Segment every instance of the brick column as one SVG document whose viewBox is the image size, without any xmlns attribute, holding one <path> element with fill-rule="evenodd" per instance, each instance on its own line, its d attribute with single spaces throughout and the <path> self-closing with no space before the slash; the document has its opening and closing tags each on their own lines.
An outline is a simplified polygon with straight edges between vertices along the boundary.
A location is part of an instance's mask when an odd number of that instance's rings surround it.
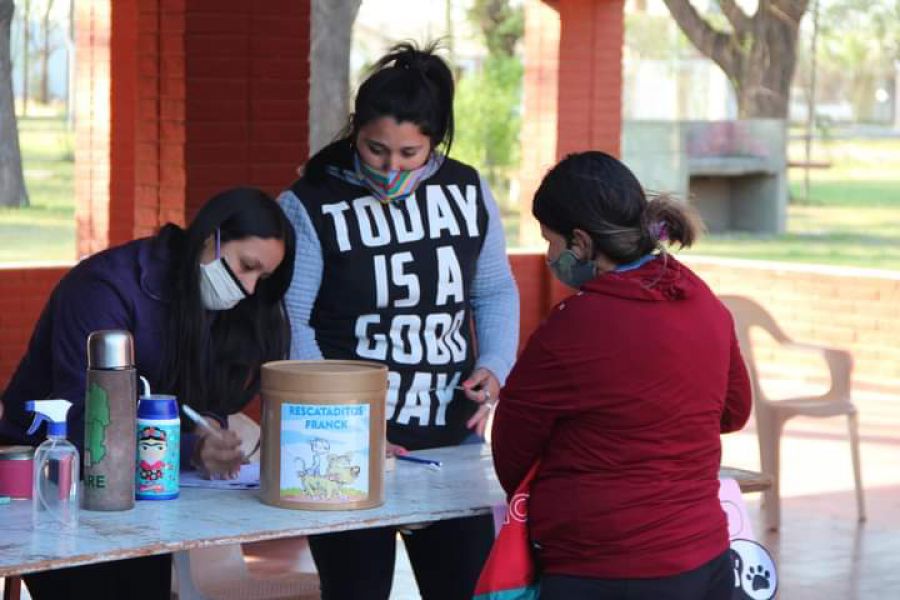
<svg viewBox="0 0 900 600">
<path fill-rule="evenodd" d="M 524 7 L 525 12 L 524 57 L 525 67 L 523 81 L 524 92 L 522 130 L 522 156 L 520 172 L 520 207 L 519 244 L 523 247 L 536 247 L 541 245 L 542 241 L 537 223 L 531 215 L 531 204 L 533 195 L 546 171 L 556 162 L 557 130 L 560 23 L 559 15 L 551 4 L 538 0 L 526 0 Z"/>
<path fill-rule="evenodd" d="M 75 3 L 76 54 L 77 58 L 75 71 L 76 99 L 75 164 L 76 228 L 79 257 L 106 247 L 109 242 L 109 221 L 108 217 L 110 150 L 110 51 L 111 7 L 109 1 Z"/>
<path fill-rule="evenodd" d="M 185 223 L 212 194 L 230 186 L 253 185 L 275 194 L 295 178 L 295 168 L 305 160 L 308 146 L 309 0 L 268 0 L 262 3 L 229 0 L 94 0 L 77 4 L 79 94 L 76 163 L 76 213 L 80 256 L 151 233 L 167 222 Z"/>
<path fill-rule="evenodd" d="M 184 223 L 184 27 L 183 0 L 94 0 L 76 3 L 77 86 L 76 167 L 76 216 L 78 227 L 78 255 L 83 256 L 151 233 L 168 221 Z"/>
<path fill-rule="evenodd" d="M 521 180 L 522 188 L 520 211 L 520 244 L 525 247 L 544 249 L 538 225 L 531 215 L 531 199 L 547 169 L 569 153 L 594 149 L 619 155 L 621 127 L 622 51 L 624 40 L 624 0 L 526 0 L 524 102 Z M 555 303 L 573 292 L 557 282 L 544 265 L 545 290 L 549 303 Z"/>
<path fill-rule="evenodd" d="M 166 222 L 184 223 L 208 197 L 226 187 L 252 184 L 275 194 L 293 181 L 296 167 L 305 161 L 308 150 L 309 0 L 79 0 L 75 3 L 77 64 L 75 199 L 79 258 L 151 233 Z M 68 268 L 0 269 L 0 389 L 4 387 L 23 353 L 35 322 L 51 289 Z"/>
<path fill-rule="evenodd" d="M 624 0 L 559 0 L 557 4 L 561 23 L 559 58 L 559 72 L 558 137 L 557 156 L 561 158 L 569 153 L 587 150 L 599 150 L 619 155 L 621 128 L 622 63 L 622 49 L 624 41 Z"/>
<path fill-rule="evenodd" d="M 621 128 L 622 49 L 624 41 L 624 0 L 526 0 L 524 103 L 520 222 L 520 241 L 523 246 L 541 245 L 538 228 L 530 213 L 531 198 L 546 170 L 559 159 L 572 152 L 596 149 L 619 155 Z"/>
<path fill-rule="evenodd" d="M 296 168 L 306 160 L 308 149 L 309 42 L 310 0 L 267 0 L 263 2 L 208 0 L 190 0 L 186 21 L 186 144 L 187 212 L 189 217 L 214 193 L 233 185 L 254 185 L 275 194 L 291 183 L 296 176 Z"/>
</svg>

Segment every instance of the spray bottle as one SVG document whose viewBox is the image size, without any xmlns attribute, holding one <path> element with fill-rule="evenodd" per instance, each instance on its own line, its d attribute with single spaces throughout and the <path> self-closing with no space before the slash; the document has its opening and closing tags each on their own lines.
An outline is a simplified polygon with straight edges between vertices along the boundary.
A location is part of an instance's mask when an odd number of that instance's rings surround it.
<svg viewBox="0 0 900 600">
<path fill-rule="evenodd" d="M 35 420 L 28 431 L 29 435 L 35 433 L 42 421 L 47 423 L 47 440 L 38 446 L 34 456 L 33 499 L 35 525 L 47 517 L 43 515 L 49 515 L 54 523 L 67 527 L 76 527 L 78 519 L 79 498 L 78 493 L 79 471 L 79 457 L 77 448 L 66 439 L 66 416 L 72 402 L 62 399 L 27 401 L 26 409 L 36 414 Z"/>
</svg>

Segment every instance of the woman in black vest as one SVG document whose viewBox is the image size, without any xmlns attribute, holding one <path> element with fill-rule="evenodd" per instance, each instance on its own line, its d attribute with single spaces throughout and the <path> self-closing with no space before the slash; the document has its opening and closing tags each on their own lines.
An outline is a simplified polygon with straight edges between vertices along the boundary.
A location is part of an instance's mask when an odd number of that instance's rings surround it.
<svg viewBox="0 0 900 600">
<path fill-rule="evenodd" d="M 422 50 L 402 43 L 381 59 L 359 88 L 349 129 L 339 139 L 310 158 L 300 179 L 278 199 L 298 234 L 294 281 L 285 299 L 292 324 L 292 358 L 360 359 L 377 361 L 388 365 L 387 438 L 395 452 L 481 441 L 488 415 L 515 357 L 518 334 L 518 296 L 506 255 L 499 211 L 485 183 L 475 169 L 448 157 L 454 131 L 452 73 L 432 47 Z M 480 517 L 438 522 L 403 536 L 423 598 L 469 598 L 494 536 L 490 517 Z M 395 529 L 384 528 L 310 537 L 310 545 L 321 577 L 323 599 L 389 598 L 395 555 Z"/>
</svg>

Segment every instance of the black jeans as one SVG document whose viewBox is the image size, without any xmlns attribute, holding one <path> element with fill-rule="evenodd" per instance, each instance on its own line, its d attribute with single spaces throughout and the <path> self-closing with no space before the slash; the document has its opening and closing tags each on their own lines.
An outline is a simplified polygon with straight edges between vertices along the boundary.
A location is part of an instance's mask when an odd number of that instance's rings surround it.
<svg viewBox="0 0 900 600">
<path fill-rule="evenodd" d="M 544 575 L 541 579 L 540 600 L 729 600 L 732 596 L 735 578 L 729 550 L 698 568 L 675 576 L 647 579 L 599 579 L 560 575 Z"/>
<path fill-rule="evenodd" d="M 171 554 L 161 555 L 74 567 L 42 572 L 23 576 L 28 590 L 34 600 L 79 600 L 87 598 L 94 600 L 168 600 L 171 595 Z"/>
<path fill-rule="evenodd" d="M 470 600 L 478 577 L 493 543 L 494 533 L 492 515 L 480 516 L 440 521 L 402 536 L 404 541 L 421 595 L 424 600 Z M 310 547 L 320 576 L 323 600 L 388 600 L 392 584 L 396 549 L 396 528 L 388 527 L 309 536 Z"/>
</svg>

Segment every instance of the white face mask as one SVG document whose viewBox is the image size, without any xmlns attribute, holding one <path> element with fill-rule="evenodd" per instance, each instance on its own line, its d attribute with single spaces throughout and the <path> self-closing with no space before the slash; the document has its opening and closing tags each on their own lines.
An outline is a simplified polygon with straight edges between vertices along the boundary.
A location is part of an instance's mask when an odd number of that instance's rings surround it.
<svg viewBox="0 0 900 600">
<path fill-rule="evenodd" d="M 224 258 L 220 256 L 220 235 L 217 229 L 216 236 L 216 258 L 209 263 L 200 265 L 200 290 L 203 304 L 206 309 L 215 311 L 222 310 L 229 310 L 235 306 L 248 295 L 244 288 L 233 272 L 228 266 Z"/>
</svg>

